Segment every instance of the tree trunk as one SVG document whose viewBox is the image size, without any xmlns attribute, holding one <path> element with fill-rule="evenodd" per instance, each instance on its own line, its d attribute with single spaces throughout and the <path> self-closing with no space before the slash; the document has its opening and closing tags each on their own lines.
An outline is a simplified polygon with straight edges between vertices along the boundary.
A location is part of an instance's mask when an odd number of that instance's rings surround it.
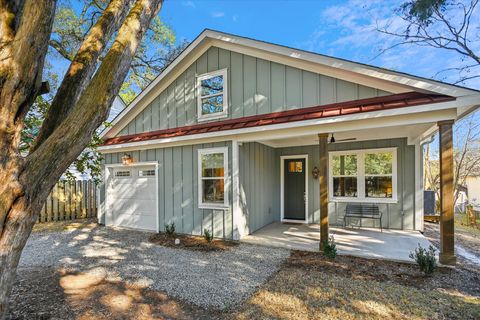
<svg viewBox="0 0 480 320">
<path fill-rule="evenodd" d="M 5 317 L 7 308 L 8 297 L 11 290 L 20 256 L 40 211 L 50 191 L 63 173 L 89 143 L 94 132 L 107 116 L 111 105 L 126 75 L 137 48 L 152 19 L 160 9 L 163 0 L 137 0 L 124 21 L 113 44 L 92 79 L 87 84 L 76 102 L 65 98 L 59 99 L 59 104 L 66 104 L 67 113 L 60 116 L 62 121 L 51 121 L 56 124 L 50 135 L 46 135 L 34 151 L 24 159 L 19 156 L 17 136 L 23 126 L 23 119 L 21 114 L 29 109 L 40 87 L 43 61 L 47 48 L 47 42 L 50 35 L 55 2 L 44 0 L 32 0 L 28 8 L 26 4 L 18 31 L 32 21 L 35 27 L 29 32 L 23 33 L 25 41 L 31 44 L 38 38 L 43 39 L 44 51 L 31 49 L 30 53 L 37 54 L 37 59 L 34 63 L 30 60 L 30 69 L 22 64 L 29 52 L 12 50 L 11 63 L 25 68 L 28 72 L 17 77 L 0 77 L 1 84 L 17 79 L 16 86 L 0 87 L 0 108 L 0 122 L 4 127 L 0 126 L 0 151 L 5 157 L 0 155 L 1 165 L 0 177 L 2 182 L 0 190 L 0 317 Z M 23 101 L 16 99 L 18 107 L 13 119 L 10 112 L 3 112 L 12 108 L 12 104 L 5 104 L 4 96 L 23 96 Z M 25 14 L 32 11 L 42 18 L 25 20 Z M 40 22 L 44 23 L 49 22 L 48 31 L 38 26 Z M 50 109 L 48 117 L 55 118 L 55 111 Z M 0 31 L 3 32 L 5 24 L 1 20 Z M 0 10 L 6 8 L 0 0 Z M 45 6 L 41 11 L 39 3 Z M 12 128 L 15 128 L 12 139 Z M 6 26 L 16 25 L 11 23 Z M 49 14 L 50 20 L 46 19 Z"/>
</svg>

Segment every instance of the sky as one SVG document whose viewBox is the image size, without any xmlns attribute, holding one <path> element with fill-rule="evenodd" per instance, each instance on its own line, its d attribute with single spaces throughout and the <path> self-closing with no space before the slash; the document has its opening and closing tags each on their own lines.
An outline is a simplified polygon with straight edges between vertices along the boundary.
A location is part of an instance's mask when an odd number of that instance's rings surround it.
<svg viewBox="0 0 480 320">
<path fill-rule="evenodd" d="M 178 41 L 182 39 L 192 40 L 206 28 L 235 34 L 256 39 L 306 50 L 422 76 L 450 82 L 456 81 L 459 76 L 455 73 L 437 73 L 447 68 L 465 64 L 456 54 L 443 50 L 417 46 L 404 46 L 379 55 L 381 48 L 393 44 L 396 40 L 375 30 L 377 26 L 389 25 L 391 30 L 402 27 L 403 23 L 394 11 L 405 1 L 350 0 L 346 1 L 289 1 L 285 0 L 275 1 L 232 0 L 222 1 L 198 0 L 166 0 L 160 13 L 161 19 L 175 31 Z M 480 90 L 480 79 L 464 84 Z M 472 21 L 473 30 L 480 25 L 480 12 Z M 480 41 L 476 45 L 480 50 Z"/>
<path fill-rule="evenodd" d="M 166 0 L 160 14 L 161 19 L 176 32 L 178 42 L 184 39 L 191 41 L 207 28 L 323 54 L 386 68 L 432 79 L 453 83 L 459 79 L 458 72 L 441 72 L 446 69 L 462 66 L 468 63 L 457 54 L 449 51 L 416 45 L 402 46 L 380 54 L 382 48 L 393 45 L 398 39 L 379 33 L 376 28 L 388 26 L 390 30 L 404 30 L 405 24 L 395 12 L 404 1 L 390 0 L 386 1 L 376 0 L 317 1 L 283 0 L 274 1 L 232 0 L 223 1 L 199 0 Z M 471 45 L 480 53 L 480 11 L 477 7 L 478 14 L 473 16 L 471 27 L 478 40 Z M 457 124 L 455 144 L 462 145 L 466 123 Z M 459 84 L 480 90 L 480 78 Z M 438 134 L 431 144 L 432 153 L 438 153 Z M 480 122 L 480 111 L 473 115 L 474 122 Z M 456 15 L 451 20 L 459 19 Z"/>
<path fill-rule="evenodd" d="M 415 45 L 397 47 L 380 55 L 380 50 L 398 42 L 397 38 L 380 33 L 375 29 L 387 26 L 389 30 L 405 30 L 405 24 L 395 11 L 407 0 L 347 0 L 343 1 L 323 0 L 311 1 L 303 0 L 226 0 L 222 1 L 206 0 L 165 0 L 159 14 L 162 21 L 175 32 L 178 43 L 184 40 L 191 41 L 207 28 L 323 54 L 434 79 L 454 83 L 459 77 L 457 72 L 441 72 L 446 69 L 462 66 L 469 62 L 451 51 Z M 480 9 L 477 8 L 477 14 L 473 16 L 470 28 L 474 40 L 471 44 L 475 51 L 480 53 Z M 58 74 L 63 74 L 68 66 L 68 62 L 56 60 L 54 64 Z M 480 78 L 462 84 L 480 90 Z M 73 5 L 77 12 L 81 6 L 80 0 L 63 0 Z M 451 21 L 458 21 L 459 16 L 447 12 Z M 475 121 L 480 122 L 480 112 L 475 112 Z M 461 139 L 456 139 L 456 143 L 461 144 Z M 437 141 L 433 141 L 433 146 L 438 145 Z M 478 64 L 476 72 L 480 72 Z"/>
</svg>

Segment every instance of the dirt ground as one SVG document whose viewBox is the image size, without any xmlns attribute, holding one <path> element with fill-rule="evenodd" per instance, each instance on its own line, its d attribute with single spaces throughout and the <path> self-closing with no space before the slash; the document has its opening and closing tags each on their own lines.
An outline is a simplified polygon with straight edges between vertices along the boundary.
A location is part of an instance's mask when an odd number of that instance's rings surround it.
<svg viewBox="0 0 480 320">
<path fill-rule="evenodd" d="M 424 277 L 413 264 L 409 264 L 344 256 L 339 256 L 334 260 L 326 259 L 319 253 L 293 251 L 291 256 L 277 272 L 240 306 L 225 310 L 206 310 L 169 297 L 165 294 L 119 281 L 108 280 L 100 276 L 50 268 L 22 269 L 15 283 L 7 319 L 198 319 L 412 319 L 480 319 L 480 272 L 461 263 L 456 269 L 440 268 L 432 277 Z M 426 234 L 433 237 L 435 229 L 428 227 Z"/>
<path fill-rule="evenodd" d="M 31 320 L 36 319 L 80 319 L 84 320 L 142 319 L 211 319 L 212 312 L 191 305 L 185 302 L 174 300 L 163 293 L 132 285 L 119 281 L 106 280 L 102 277 L 65 270 L 55 270 L 51 268 L 43 268 L 41 269 L 23 270 L 15 283 L 8 314 L 7 319 Z"/>
<path fill-rule="evenodd" d="M 170 247 L 175 248 L 192 250 L 197 251 L 205 251 L 203 252 L 228 250 L 233 247 L 238 245 L 238 242 L 221 240 L 222 239 L 213 239 L 210 243 L 201 236 L 183 235 L 177 234 L 173 236 L 169 236 L 163 233 L 159 233 L 161 234 L 156 234 L 149 238 L 150 242 L 154 243 L 158 245 Z M 180 244 L 175 244 L 176 239 L 180 240 Z"/>
<path fill-rule="evenodd" d="M 469 253 L 476 256 L 480 259 L 480 230 L 472 227 L 463 226 L 456 223 L 455 226 L 455 242 L 456 246 L 460 246 Z M 440 238 L 439 240 L 440 233 L 439 224 L 426 222 L 424 230 L 424 236 L 438 248 L 439 248 Z M 472 262 L 458 254 L 457 255 L 457 262 L 459 267 L 474 269 L 477 269 L 480 273 L 480 265 L 473 264 Z"/>
<path fill-rule="evenodd" d="M 480 291 L 478 274 L 460 273 L 451 269 L 441 269 L 432 277 L 424 278 L 413 265 L 349 257 L 338 257 L 334 260 L 329 260 L 316 253 L 294 252 L 291 258 L 280 271 L 254 294 L 234 316 L 238 319 L 463 319 L 480 319 Z"/>
</svg>

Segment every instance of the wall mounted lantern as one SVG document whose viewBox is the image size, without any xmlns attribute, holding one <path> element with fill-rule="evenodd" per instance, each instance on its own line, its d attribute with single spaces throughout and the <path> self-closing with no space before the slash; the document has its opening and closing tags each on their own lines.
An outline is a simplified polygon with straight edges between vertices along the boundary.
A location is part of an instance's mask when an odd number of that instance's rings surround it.
<svg viewBox="0 0 480 320">
<path fill-rule="evenodd" d="M 125 165 L 129 165 L 133 163 L 133 159 L 130 154 L 125 153 L 123 157 L 122 158 L 122 164 Z"/>
<path fill-rule="evenodd" d="M 319 169 L 315 166 L 312 171 L 312 175 L 314 179 L 318 179 L 319 177 Z"/>
</svg>

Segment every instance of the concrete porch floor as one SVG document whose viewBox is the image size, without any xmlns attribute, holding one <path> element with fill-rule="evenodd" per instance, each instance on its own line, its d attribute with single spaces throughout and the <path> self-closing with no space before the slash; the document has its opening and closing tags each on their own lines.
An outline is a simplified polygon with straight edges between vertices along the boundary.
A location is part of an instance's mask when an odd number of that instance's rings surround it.
<svg viewBox="0 0 480 320">
<path fill-rule="evenodd" d="M 334 236 L 337 249 L 339 254 L 406 262 L 413 262 L 409 257 L 409 253 L 413 251 L 419 244 L 423 247 L 427 247 L 431 244 L 420 232 L 414 231 L 389 230 L 385 228 L 382 233 L 379 229 L 361 228 L 350 228 L 330 227 L 330 234 Z M 241 239 L 242 242 L 261 245 L 307 251 L 319 251 L 319 224 L 304 225 L 298 224 L 285 224 L 278 222 L 274 222 Z"/>
</svg>

